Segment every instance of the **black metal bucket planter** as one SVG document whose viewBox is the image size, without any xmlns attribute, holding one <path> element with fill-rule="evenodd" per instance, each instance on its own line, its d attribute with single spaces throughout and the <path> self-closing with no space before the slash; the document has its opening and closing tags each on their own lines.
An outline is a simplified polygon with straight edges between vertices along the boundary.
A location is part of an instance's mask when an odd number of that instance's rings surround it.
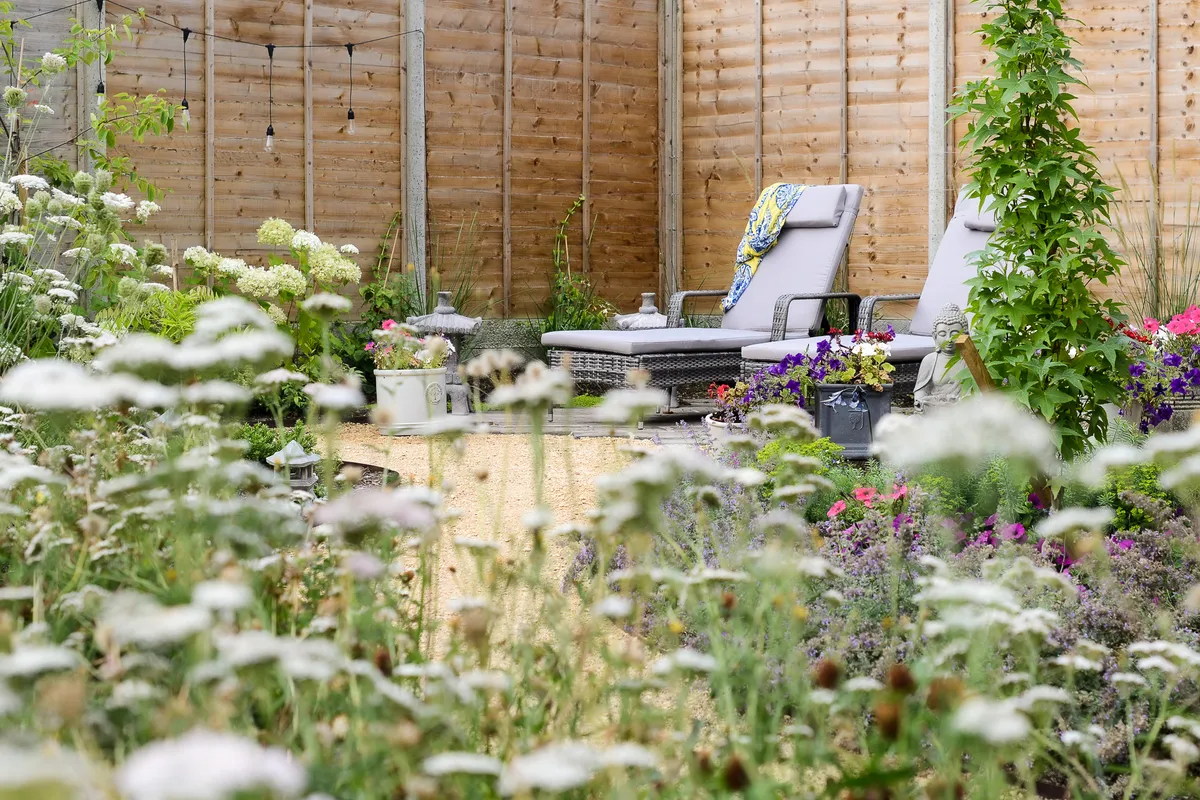
<svg viewBox="0 0 1200 800">
<path fill-rule="evenodd" d="M 839 384 L 818 384 L 817 388 L 817 424 L 822 437 L 827 437 L 844 448 L 844 458 L 863 461 L 869 457 L 875 427 L 881 418 L 890 413 L 893 385 L 884 385 L 882 392 L 863 385 Z"/>
</svg>

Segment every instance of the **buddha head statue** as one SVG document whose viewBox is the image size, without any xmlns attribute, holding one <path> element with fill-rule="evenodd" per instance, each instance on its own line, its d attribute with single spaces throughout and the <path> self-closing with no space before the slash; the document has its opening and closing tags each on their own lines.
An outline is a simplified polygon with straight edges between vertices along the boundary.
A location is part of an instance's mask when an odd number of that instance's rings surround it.
<svg viewBox="0 0 1200 800">
<path fill-rule="evenodd" d="M 950 355 L 954 352 L 956 340 L 961 334 L 969 332 L 969 323 L 961 308 L 955 304 L 946 304 L 934 320 L 933 329 L 933 337 L 936 349 Z"/>
</svg>

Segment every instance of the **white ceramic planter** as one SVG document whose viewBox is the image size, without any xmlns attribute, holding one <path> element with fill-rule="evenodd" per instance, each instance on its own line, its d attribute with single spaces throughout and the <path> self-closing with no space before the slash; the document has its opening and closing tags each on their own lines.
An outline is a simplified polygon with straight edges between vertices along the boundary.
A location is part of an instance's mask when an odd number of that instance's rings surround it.
<svg viewBox="0 0 1200 800">
<path fill-rule="evenodd" d="M 710 414 L 703 417 L 703 422 L 711 437 L 715 439 L 733 435 L 741 432 L 741 426 L 736 426 L 730 423 L 714 420 Z"/>
<path fill-rule="evenodd" d="M 446 414 L 446 372 L 444 368 L 417 370 L 375 370 L 377 397 L 377 412 L 380 433 L 395 435 L 419 435 L 431 420 Z"/>
</svg>

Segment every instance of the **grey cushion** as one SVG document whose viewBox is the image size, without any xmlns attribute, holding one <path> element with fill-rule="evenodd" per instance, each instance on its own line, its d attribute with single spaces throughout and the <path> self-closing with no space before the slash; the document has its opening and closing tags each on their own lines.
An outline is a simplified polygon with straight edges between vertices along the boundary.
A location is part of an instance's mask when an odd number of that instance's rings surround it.
<svg viewBox="0 0 1200 800">
<path fill-rule="evenodd" d="M 789 355 L 800 353 L 814 354 L 819 342 L 827 340 L 827 337 L 811 337 L 750 345 L 742 348 L 742 357 L 744 361 L 777 363 Z M 917 361 L 935 349 L 932 337 L 907 334 L 898 334 L 891 344 L 889 361 Z"/>
<path fill-rule="evenodd" d="M 846 204 L 846 185 L 832 185 L 830 186 L 810 186 L 805 189 L 785 219 L 784 228 L 822 228 L 838 226 Z"/>
<path fill-rule="evenodd" d="M 686 327 L 622 331 L 567 331 L 547 333 L 542 336 L 542 344 L 548 348 L 584 350 L 629 355 L 694 352 L 718 352 L 737 351 L 747 345 L 767 341 L 770 333 L 722 328 L 690 328 Z"/>
<path fill-rule="evenodd" d="M 775 245 L 763 258 L 756 273 L 739 301 L 723 318 L 721 327 L 736 330 L 770 331 L 776 301 L 782 294 L 825 293 L 832 291 L 834 279 L 853 229 L 863 194 L 863 187 L 856 185 L 839 185 L 830 187 L 814 187 L 805 190 L 803 197 L 815 189 L 845 191 L 844 207 L 836 227 L 812 228 L 784 228 Z M 791 307 L 788 319 L 787 334 L 793 337 L 805 336 L 809 331 L 819 328 L 821 301 L 797 301 Z"/>
<path fill-rule="evenodd" d="M 963 223 L 969 230 L 990 233 L 996 231 L 997 221 L 994 211 L 989 207 L 990 203 L 986 201 L 981 204 L 979 200 L 968 198 L 964 190 L 960 195 L 954 214 L 958 216 L 960 207 L 962 211 L 962 217 Z"/>
<path fill-rule="evenodd" d="M 968 219 L 979 220 L 978 201 L 967 198 L 964 191 L 959 197 L 954 214 L 943 237 L 928 275 L 909 329 L 910 333 L 926 336 L 932 335 L 933 322 L 944 306 L 952 302 L 965 310 L 970 290 L 965 282 L 977 275 L 977 254 L 985 248 L 992 232 L 970 229 L 966 224 Z"/>
</svg>

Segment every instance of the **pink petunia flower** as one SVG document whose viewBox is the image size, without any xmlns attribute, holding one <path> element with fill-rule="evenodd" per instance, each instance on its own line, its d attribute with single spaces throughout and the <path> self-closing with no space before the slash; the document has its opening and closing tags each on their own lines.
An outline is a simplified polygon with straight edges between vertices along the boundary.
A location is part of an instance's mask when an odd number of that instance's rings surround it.
<svg viewBox="0 0 1200 800">
<path fill-rule="evenodd" d="M 1178 315 L 1171 320 L 1166 326 L 1167 330 L 1173 334 L 1178 335 L 1193 334 L 1199 330 L 1195 321 L 1188 319 L 1182 315 Z"/>
<path fill-rule="evenodd" d="M 1147 332 L 1152 334 L 1157 332 L 1160 327 L 1160 322 L 1154 318 L 1146 317 L 1143 321 L 1144 327 Z"/>
<path fill-rule="evenodd" d="M 827 514 L 828 518 L 833 519 L 842 513 L 847 507 L 845 501 L 839 500 L 831 506 Z"/>
<path fill-rule="evenodd" d="M 373 352 L 375 348 L 375 342 L 368 342 L 363 348 L 368 352 Z"/>
<path fill-rule="evenodd" d="M 388 319 L 384 320 L 381 326 L 381 329 L 386 331 L 391 329 L 398 324 L 392 319 Z"/>
<path fill-rule="evenodd" d="M 873 487 L 860 487 L 855 490 L 855 499 L 865 504 L 868 508 L 872 507 L 872 503 L 879 495 L 878 490 Z"/>
<path fill-rule="evenodd" d="M 908 488 L 907 485 L 902 485 L 894 484 L 892 493 L 887 498 L 891 500 L 896 500 L 907 496 L 908 492 Z"/>
</svg>

